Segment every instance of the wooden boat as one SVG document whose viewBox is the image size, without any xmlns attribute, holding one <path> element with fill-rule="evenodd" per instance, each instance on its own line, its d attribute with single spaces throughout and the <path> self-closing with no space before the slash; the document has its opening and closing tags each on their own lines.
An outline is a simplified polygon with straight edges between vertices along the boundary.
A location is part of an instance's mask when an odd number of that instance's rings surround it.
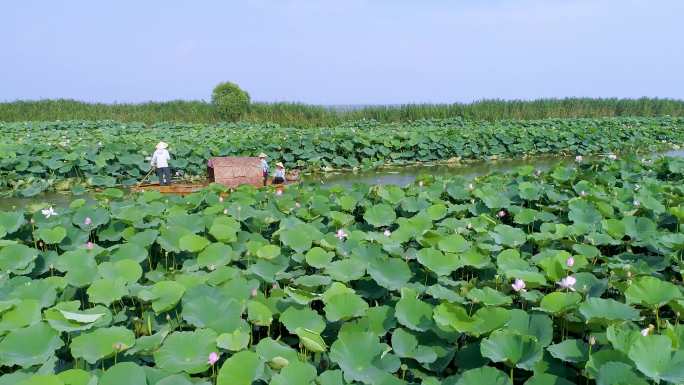
<svg viewBox="0 0 684 385">
<path fill-rule="evenodd" d="M 170 185 L 148 184 L 136 185 L 130 189 L 134 192 L 141 192 L 153 190 L 165 194 L 187 195 L 198 191 L 206 187 L 211 183 L 218 183 L 230 188 L 235 188 L 241 185 L 247 184 L 252 185 L 258 188 L 264 187 L 260 159 L 251 157 L 218 157 L 210 159 L 208 163 L 207 172 L 209 179 L 204 182 L 191 184 L 177 183 L 173 183 Z M 286 174 L 286 184 L 294 184 L 299 183 L 300 177 L 298 170 L 293 170 Z M 267 184 L 272 186 L 272 178 L 269 178 Z M 285 184 L 282 185 L 285 189 Z"/>
</svg>

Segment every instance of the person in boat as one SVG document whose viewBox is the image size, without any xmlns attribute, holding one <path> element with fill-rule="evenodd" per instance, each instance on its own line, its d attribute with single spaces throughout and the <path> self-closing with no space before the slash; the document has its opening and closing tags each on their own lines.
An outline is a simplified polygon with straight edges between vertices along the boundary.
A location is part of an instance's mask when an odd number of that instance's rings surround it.
<svg viewBox="0 0 684 385">
<path fill-rule="evenodd" d="M 266 187 L 269 174 L 269 166 L 267 160 L 266 161 L 267 156 L 264 152 L 260 153 L 258 157 L 260 158 L 262 171 L 263 175 L 263 183 Z"/>
<path fill-rule="evenodd" d="M 171 173 L 170 169 L 169 164 L 171 157 L 168 150 L 168 144 L 164 142 L 160 142 L 156 145 L 156 149 L 151 158 L 150 165 L 155 168 L 155 172 L 159 180 L 160 185 L 171 185 Z"/>
<path fill-rule="evenodd" d="M 274 173 L 273 184 L 283 184 L 285 181 L 285 170 L 284 166 L 282 162 L 278 162 L 277 164 L 276 162 L 276 169 Z"/>
</svg>

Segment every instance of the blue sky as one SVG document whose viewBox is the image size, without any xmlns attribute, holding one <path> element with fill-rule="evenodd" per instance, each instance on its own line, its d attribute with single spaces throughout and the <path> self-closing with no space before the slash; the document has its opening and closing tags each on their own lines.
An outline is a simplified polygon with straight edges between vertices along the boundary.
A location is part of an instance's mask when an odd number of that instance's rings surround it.
<svg viewBox="0 0 684 385">
<path fill-rule="evenodd" d="M 106 1 L 80 0 L 50 1 L 5 1 L 0 18 L 0 101 L 21 99 L 64 98 L 105 102 L 132 102 L 183 99 L 209 99 L 212 87 L 223 79 L 237 82 L 258 101 L 295 101 L 319 104 L 362 104 L 426 102 L 467 102 L 484 98 L 525 99 L 574 96 L 601 97 L 655 97 L 684 98 L 684 51 L 682 47 L 684 0 L 491 0 L 469 1 L 424 0 L 235 0 L 231 1 L 129 0 Z"/>
</svg>

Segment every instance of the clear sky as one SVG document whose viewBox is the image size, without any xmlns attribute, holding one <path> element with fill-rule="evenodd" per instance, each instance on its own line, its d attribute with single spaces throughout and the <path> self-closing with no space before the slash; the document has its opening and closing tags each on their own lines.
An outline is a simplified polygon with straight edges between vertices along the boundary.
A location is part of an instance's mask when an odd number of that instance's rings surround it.
<svg viewBox="0 0 684 385">
<path fill-rule="evenodd" d="M 237 82 L 258 101 L 295 101 L 319 104 L 388 104 L 418 102 L 466 102 L 486 98 L 521 99 L 575 96 L 602 97 L 664 97 L 684 99 L 684 0 L 676 0 L 284 0 L 162 0 L 41 0 L 6 0 L 0 8 L 0 100 L 63 98 L 105 102 L 132 102 L 183 99 L 209 99 L 212 87 L 223 79 Z"/>
</svg>

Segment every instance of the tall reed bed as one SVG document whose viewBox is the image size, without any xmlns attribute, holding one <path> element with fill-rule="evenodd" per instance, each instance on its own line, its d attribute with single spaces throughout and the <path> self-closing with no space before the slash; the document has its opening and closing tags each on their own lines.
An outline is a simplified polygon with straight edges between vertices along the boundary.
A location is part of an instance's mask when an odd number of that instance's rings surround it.
<svg viewBox="0 0 684 385">
<path fill-rule="evenodd" d="M 253 103 L 248 112 L 242 116 L 242 120 L 250 122 L 273 122 L 286 126 L 301 127 L 334 126 L 346 121 L 375 120 L 382 122 L 399 122 L 433 118 L 449 118 L 460 117 L 471 120 L 493 121 L 507 119 L 524 119 L 637 116 L 684 116 L 684 100 L 642 98 L 638 99 L 617 99 L 567 98 L 563 99 L 515 100 L 484 100 L 471 103 L 437 104 L 378 105 L 368 106 L 322 106 L 297 103 Z M 0 121 L 106 120 L 152 123 L 165 121 L 214 123 L 221 120 L 210 103 L 202 101 L 179 101 L 120 104 L 89 103 L 62 99 L 56 100 L 22 101 L 0 103 Z"/>
</svg>

